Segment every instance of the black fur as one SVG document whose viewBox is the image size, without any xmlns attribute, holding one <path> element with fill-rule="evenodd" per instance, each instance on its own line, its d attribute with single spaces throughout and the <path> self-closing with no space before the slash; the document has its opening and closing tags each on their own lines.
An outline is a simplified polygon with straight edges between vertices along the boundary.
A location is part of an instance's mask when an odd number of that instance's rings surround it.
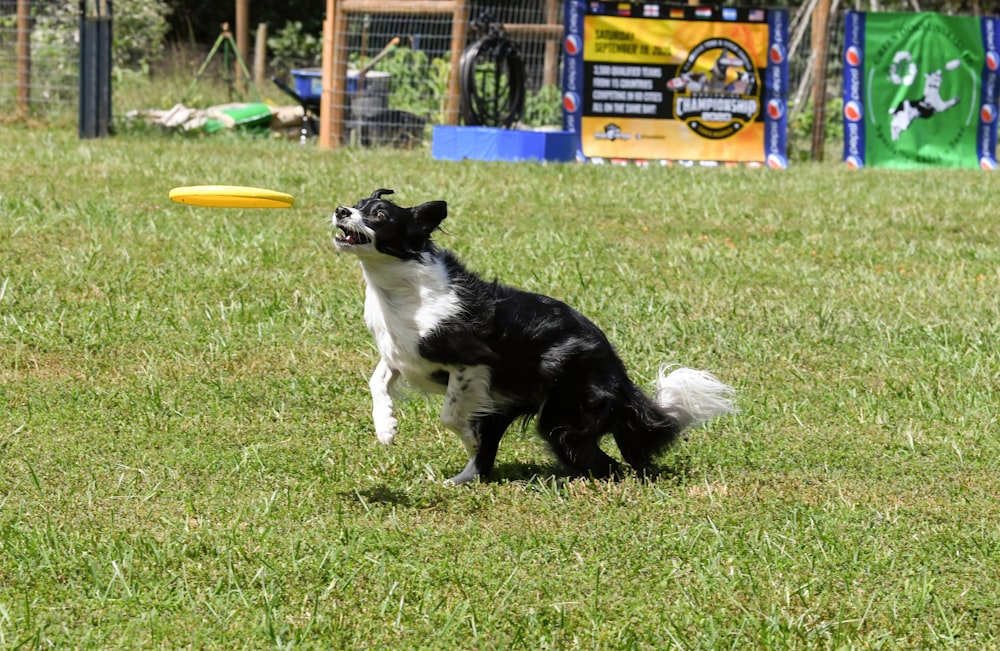
<svg viewBox="0 0 1000 651">
<path fill-rule="evenodd" d="M 580 313 L 557 299 L 482 280 L 464 267 L 452 254 L 444 255 L 454 282 L 463 291 L 463 302 L 469 306 L 467 314 L 448 323 L 421 342 L 421 354 L 428 359 L 450 365 L 487 365 L 491 368 L 492 388 L 510 404 L 501 412 L 506 418 L 491 419 L 483 426 L 504 427 L 494 434 L 497 443 L 507 425 L 518 417 L 538 415 L 537 428 L 561 461 L 577 472 L 603 476 L 615 470 L 615 462 L 598 449 L 598 440 L 611 431 L 626 461 L 635 468 L 648 468 L 652 457 L 675 439 L 680 430 L 671 416 L 659 413 L 654 403 L 629 379 L 623 364 L 602 331 Z M 481 472 L 487 473 L 492 460 L 478 465 Z M 480 449 L 480 454 L 495 454 L 489 449 Z"/>
</svg>

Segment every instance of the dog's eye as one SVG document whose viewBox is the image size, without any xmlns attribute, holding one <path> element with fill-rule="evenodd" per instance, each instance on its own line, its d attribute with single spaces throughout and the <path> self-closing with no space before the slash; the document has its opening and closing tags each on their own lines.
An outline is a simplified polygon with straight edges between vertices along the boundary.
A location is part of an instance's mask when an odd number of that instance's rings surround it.
<svg viewBox="0 0 1000 651">
<path fill-rule="evenodd" d="M 387 217 L 386 211 L 382 210 L 377 210 L 374 215 L 375 220 L 379 222 L 385 221 Z"/>
</svg>

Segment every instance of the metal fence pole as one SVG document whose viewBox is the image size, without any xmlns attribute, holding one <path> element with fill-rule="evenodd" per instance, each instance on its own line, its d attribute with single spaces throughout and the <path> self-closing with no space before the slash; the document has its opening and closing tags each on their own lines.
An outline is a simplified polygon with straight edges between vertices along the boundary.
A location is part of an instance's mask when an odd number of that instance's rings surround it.
<svg viewBox="0 0 1000 651">
<path fill-rule="evenodd" d="M 111 0 L 98 0 L 90 11 L 86 0 L 80 0 L 80 24 L 79 119 L 78 131 L 80 139 L 103 137 L 109 136 L 111 129 L 112 4 Z"/>
</svg>

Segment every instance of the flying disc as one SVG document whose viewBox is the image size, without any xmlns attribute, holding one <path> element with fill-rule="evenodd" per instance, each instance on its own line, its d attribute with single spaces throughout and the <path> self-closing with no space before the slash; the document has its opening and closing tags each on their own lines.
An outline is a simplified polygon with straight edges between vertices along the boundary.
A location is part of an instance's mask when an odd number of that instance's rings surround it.
<svg viewBox="0 0 1000 651">
<path fill-rule="evenodd" d="M 291 195 L 275 191 L 260 188 L 241 186 L 213 185 L 203 185 L 173 188 L 170 192 L 168 197 L 175 202 L 191 205 L 210 207 L 256 208 L 287 208 L 293 205 L 294 200 Z"/>
</svg>

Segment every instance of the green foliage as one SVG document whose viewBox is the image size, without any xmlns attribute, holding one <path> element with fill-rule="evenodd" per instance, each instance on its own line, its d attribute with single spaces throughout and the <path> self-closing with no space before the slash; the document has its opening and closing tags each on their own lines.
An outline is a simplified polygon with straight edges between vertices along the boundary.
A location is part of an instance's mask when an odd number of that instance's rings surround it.
<svg viewBox="0 0 1000 651">
<path fill-rule="evenodd" d="M 272 36 L 267 39 L 267 46 L 271 54 L 270 66 L 280 73 L 286 73 L 293 69 L 303 67 L 315 67 L 320 65 L 322 56 L 322 41 L 318 38 L 304 29 L 301 22 L 292 20 L 288 22 Z"/>
<path fill-rule="evenodd" d="M 537 92 L 528 92 L 526 98 L 523 123 L 531 127 L 546 126 L 562 126 L 562 107 L 561 102 L 562 94 L 558 86 L 552 85 L 541 86 Z"/>
<path fill-rule="evenodd" d="M 810 159 L 813 127 L 815 118 L 815 113 L 812 102 L 808 100 L 801 109 L 793 112 L 792 118 L 788 123 L 789 160 L 805 161 Z M 842 147 L 844 131 L 843 126 L 843 99 L 838 96 L 829 100 L 825 108 L 825 143 L 827 148 L 834 149 Z"/>
<path fill-rule="evenodd" d="M 112 48 L 113 64 L 116 68 L 135 70 L 148 73 L 152 64 L 158 63 L 163 54 L 165 39 L 168 29 L 167 19 L 170 13 L 170 9 L 166 0 L 114 0 L 113 29 L 113 44 Z"/>
<path fill-rule="evenodd" d="M 389 100 L 391 108 L 402 110 L 428 118 L 433 123 L 443 123 L 448 87 L 448 77 L 450 70 L 450 55 L 432 58 L 424 51 L 403 46 L 399 46 L 377 63 L 374 69 L 390 74 L 390 91 Z M 359 68 L 365 64 L 356 53 L 352 53 L 350 65 L 355 68 Z"/>
<path fill-rule="evenodd" d="M 425 51 L 415 50 L 405 46 L 395 48 L 392 53 L 379 61 L 374 69 L 391 74 L 390 91 L 390 107 L 426 117 L 434 124 L 444 124 L 450 65 L 450 55 L 430 58 Z M 556 86 L 546 86 L 533 93 L 529 92 L 526 98 L 524 124 L 531 126 L 562 125 L 561 94 Z M 364 64 L 356 54 L 352 54 L 351 66 L 357 68 Z"/>
<path fill-rule="evenodd" d="M 72 99 L 77 95 L 79 58 L 75 55 L 78 47 L 80 3 L 75 0 L 60 0 L 56 2 L 33 3 L 31 8 L 33 24 L 31 33 L 33 93 L 47 99 Z M 132 70 L 148 73 L 151 65 L 159 60 L 163 52 L 164 38 L 168 28 L 166 18 L 170 10 L 164 0 L 116 0 L 113 4 L 112 65 L 117 74 Z M 13 27 L 15 15 L 2 17 Z M 88 3 L 88 11 L 93 13 L 93 7 Z"/>
</svg>

